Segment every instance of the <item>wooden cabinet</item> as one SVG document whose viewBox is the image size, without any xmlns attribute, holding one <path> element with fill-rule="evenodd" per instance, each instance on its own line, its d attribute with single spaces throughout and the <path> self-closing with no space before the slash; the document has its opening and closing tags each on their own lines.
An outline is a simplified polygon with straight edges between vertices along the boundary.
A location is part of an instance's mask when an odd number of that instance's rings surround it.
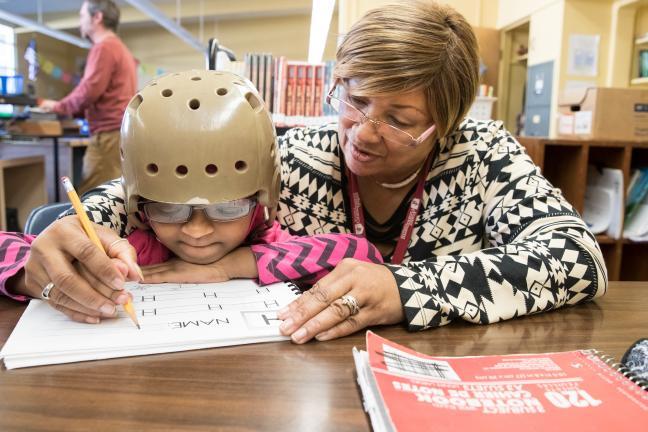
<svg viewBox="0 0 648 432">
<path fill-rule="evenodd" d="M 499 95 L 497 118 L 503 120 L 506 128 L 514 133 L 521 133 L 522 129 L 521 116 L 524 110 L 527 78 L 527 62 L 529 42 L 529 20 L 511 28 L 503 29 L 501 35 L 501 57 L 499 67 L 498 91 Z"/>
<path fill-rule="evenodd" d="M 587 168 L 589 164 L 602 167 L 621 169 L 624 177 L 624 194 L 630 179 L 630 173 L 635 168 L 648 166 L 648 142 L 638 142 L 595 140 L 555 139 L 519 137 L 519 141 L 526 149 L 533 161 L 541 168 L 544 175 L 554 186 L 561 189 L 566 199 L 582 214 L 584 206 L 584 199 L 587 180 Z M 648 280 L 648 243 L 635 243 L 625 239 L 614 239 L 604 235 L 596 235 L 606 262 L 609 280 Z"/>
<path fill-rule="evenodd" d="M 9 159 L 0 159 L 0 230 L 7 230 L 7 208 L 16 209 L 19 227 L 23 230 L 27 217 L 32 209 L 46 203 L 45 174 L 45 158 L 41 156 L 26 157 Z"/>
</svg>

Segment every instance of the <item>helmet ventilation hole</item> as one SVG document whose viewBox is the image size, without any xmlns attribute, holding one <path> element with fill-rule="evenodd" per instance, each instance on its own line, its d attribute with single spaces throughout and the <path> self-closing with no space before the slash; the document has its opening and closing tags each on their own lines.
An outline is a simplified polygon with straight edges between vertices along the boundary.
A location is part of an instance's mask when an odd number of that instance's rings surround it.
<svg viewBox="0 0 648 432">
<path fill-rule="evenodd" d="M 248 102 L 254 111 L 259 111 L 263 106 L 263 102 L 255 95 L 251 92 L 245 93 L 245 97 Z"/>
<path fill-rule="evenodd" d="M 205 166 L 205 171 L 208 176 L 213 176 L 217 174 L 218 170 L 217 166 L 214 164 L 209 164 Z"/>
<path fill-rule="evenodd" d="M 229 91 L 225 88 L 218 88 L 216 92 L 218 96 L 225 96 L 228 92 Z"/>
<path fill-rule="evenodd" d="M 177 176 L 182 178 L 186 176 L 188 172 L 188 168 L 187 167 L 183 165 L 180 165 L 176 167 L 175 171 Z"/>
<path fill-rule="evenodd" d="M 139 94 L 138 94 L 133 97 L 129 103 L 128 108 L 136 111 L 139 107 L 143 100 L 143 97 Z"/>
<path fill-rule="evenodd" d="M 173 92 L 171 89 L 164 89 L 161 93 L 163 97 L 168 97 L 172 96 Z"/>
<path fill-rule="evenodd" d="M 146 168 L 146 172 L 150 175 L 155 175 L 158 173 L 159 169 L 157 165 L 158 164 L 153 163 L 149 163 Z"/>
<path fill-rule="evenodd" d="M 200 106 L 200 101 L 197 99 L 191 99 L 188 104 L 191 109 L 193 110 L 197 110 Z"/>
<path fill-rule="evenodd" d="M 195 76 L 190 79 L 193 81 L 200 81 L 201 79 L 201 77 Z"/>
<path fill-rule="evenodd" d="M 240 160 L 235 163 L 235 170 L 239 172 L 240 173 L 245 172 L 247 169 L 247 163 L 244 161 Z"/>
<path fill-rule="evenodd" d="M 151 86 L 156 86 L 157 84 L 157 82 L 152 82 L 148 85 Z"/>
</svg>

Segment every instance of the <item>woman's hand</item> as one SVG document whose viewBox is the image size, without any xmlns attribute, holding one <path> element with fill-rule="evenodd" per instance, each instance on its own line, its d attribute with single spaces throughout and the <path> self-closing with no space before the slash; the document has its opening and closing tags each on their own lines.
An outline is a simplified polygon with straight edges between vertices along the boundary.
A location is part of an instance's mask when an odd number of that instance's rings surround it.
<svg viewBox="0 0 648 432">
<path fill-rule="evenodd" d="M 237 278 L 255 278 L 259 276 L 254 255 L 249 247 L 239 247 L 212 264 L 196 264 L 187 262 L 177 258 L 173 258 L 163 263 L 143 268 L 144 283 L 198 283 L 221 282 Z"/>
<path fill-rule="evenodd" d="M 369 326 L 381 324 L 392 324 L 400 322 L 405 319 L 395 279 L 389 270 L 385 266 L 346 258 L 339 263 L 334 270 L 324 277 L 309 290 L 279 312 L 277 317 L 284 321 L 279 328 L 282 334 L 291 336 L 292 342 L 303 344 L 314 337 L 321 341 L 329 340 L 348 335 Z M 356 315 L 352 315 L 352 308 L 342 301 L 342 296 L 350 296 L 356 299 L 359 309 Z"/>
<path fill-rule="evenodd" d="M 117 311 L 114 305 L 127 303 L 129 294 L 123 290 L 125 280 L 139 280 L 141 272 L 137 266 L 134 248 L 126 241 L 115 242 L 120 239 L 112 230 L 98 225 L 93 225 L 105 249 L 111 254 L 109 258 L 87 237 L 76 216 L 69 216 L 56 221 L 35 239 L 31 246 L 31 252 L 24 269 L 24 275 L 15 292 L 28 295 L 39 299 L 44 288 L 50 281 L 55 285 L 50 292 L 49 304 L 75 321 L 91 323 L 98 323 L 101 317 L 113 317 Z"/>
</svg>

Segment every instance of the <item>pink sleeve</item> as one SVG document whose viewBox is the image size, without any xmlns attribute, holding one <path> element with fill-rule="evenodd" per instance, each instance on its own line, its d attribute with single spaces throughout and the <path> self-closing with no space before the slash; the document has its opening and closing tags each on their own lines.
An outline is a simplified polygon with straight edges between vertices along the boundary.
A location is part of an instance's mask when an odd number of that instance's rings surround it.
<svg viewBox="0 0 648 432">
<path fill-rule="evenodd" d="M 82 79 L 73 91 L 55 105 L 54 111 L 60 114 L 73 115 L 80 113 L 101 96 L 109 85 L 114 66 L 114 55 L 108 48 L 105 43 L 101 43 L 92 47 L 88 55 L 85 71 Z"/>
<path fill-rule="evenodd" d="M 12 277 L 16 275 L 23 269 L 26 262 L 29 257 L 30 250 L 30 246 L 35 236 L 20 233 L 0 232 L 0 294 L 19 301 L 26 301 L 30 299 L 26 296 L 13 294 L 8 291 L 6 285 L 7 281 Z"/>
<path fill-rule="evenodd" d="M 137 264 L 144 266 L 158 264 L 166 261 L 171 257 L 171 252 L 158 240 L 153 232 L 149 230 L 145 230 L 135 229 L 127 238 L 130 244 L 135 248 L 137 256 Z"/>
<path fill-rule="evenodd" d="M 363 237 L 350 234 L 323 234 L 307 237 L 292 237 L 286 234 L 286 239 L 264 244 L 257 244 L 250 246 L 257 262 L 260 285 L 265 285 L 276 282 L 289 280 L 309 283 L 313 283 L 327 274 L 344 258 L 354 258 L 365 262 L 382 263 L 382 258 L 377 248 Z"/>
</svg>

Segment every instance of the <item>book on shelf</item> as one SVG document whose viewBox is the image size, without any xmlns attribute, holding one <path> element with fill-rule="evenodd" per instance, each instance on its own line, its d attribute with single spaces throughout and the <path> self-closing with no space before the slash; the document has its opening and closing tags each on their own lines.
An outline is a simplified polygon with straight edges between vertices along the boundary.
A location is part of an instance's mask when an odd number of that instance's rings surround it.
<svg viewBox="0 0 648 432">
<path fill-rule="evenodd" d="M 627 193 L 623 237 L 636 242 L 648 242 L 648 167 L 637 169 L 633 171 Z"/>
<path fill-rule="evenodd" d="M 336 121 L 337 117 L 326 104 L 325 97 L 332 84 L 332 72 L 335 62 L 331 61 L 315 64 L 310 64 L 306 62 L 289 60 L 282 56 L 276 57 L 266 53 L 249 53 L 244 56 L 243 66 L 239 68 L 258 90 L 268 108 L 272 113 L 274 123 L 278 126 L 286 127 L 308 125 L 319 125 Z"/>
<path fill-rule="evenodd" d="M 496 355 L 461 357 L 439 357 L 422 354 L 367 331 L 365 351 L 352 349 L 364 405 L 375 431 L 456 431 L 471 430 L 504 432 L 524 430 L 545 431 L 558 429 L 567 431 L 588 430 L 630 430 L 648 424 L 648 394 L 628 371 L 610 366 L 610 361 L 593 350 L 530 354 Z"/>
<path fill-rule="evenodd" d="M 279 320 L 275 317 L 278 310 L 296 298 L 300 292 L 292 283 L 280 283 L 261 287 L 251 280 L 232 280 L 227 282 L 200 284 L 146 284 L 128 283 L 127 287 L 133 295 L 133 304 L 136 309 L 141 330 L 135 327 L 123 310 L 115 319 L 105 319 L 97 325 L 74 322 L 48 305 L 46 301 L 32 299 L 0 353 L 7 369 L 53 364 L 183 351 L 216 347 L 285 340 L 289 339 L 279 333 Z"/>
</svg>

